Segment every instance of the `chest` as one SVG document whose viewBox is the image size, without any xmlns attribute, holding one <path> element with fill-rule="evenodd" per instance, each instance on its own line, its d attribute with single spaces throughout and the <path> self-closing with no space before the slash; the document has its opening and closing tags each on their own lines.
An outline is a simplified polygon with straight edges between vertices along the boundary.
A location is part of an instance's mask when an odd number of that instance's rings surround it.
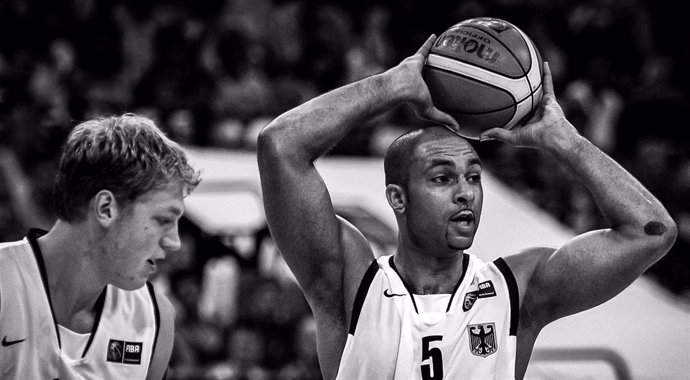
<svg viewBox="0 0 690 380">
<path fill-rule="evenodd" d="M 50 303 L 40 282 L 25 278 L 21 282 L 12 281 L 13 291 L 9 292 L 7 283 L 2 284 L 2 303 L 0 307 L 0 339 L 5 337 L 7 346 L 0 347 L 0 363 L 17 363 L 15 367 L 7 369 L 1 377 L 10 379 L 17 378 L 58 378 L 62 379 L 95 378 L 111 379 L 122 378 L 145 378 L 157 331 L 155 312 L 151 303 L 146 298 L 146 288 L 139 294 L 122 294 L 114 290 L 106 293 L 102 307 L 95 313 L 87 313 L 77 317 L 78 325 L 90 335 L 85 345 L 72 345 L 64 329 L 56 324 Z"/>
<path fill-rule="evenodd" d="M 461 283 L 453 294 L 437 295 L 411 295 L 403 284 L 381 272 L 372 282 L 363 303 L 354 334 L 349 335 L 339 373 L 339 378 L 433 379 L 476 378 L 512 378 L 514 373 L 516 338 L 511 332 L 512 303 L 506 284 L 497 276 L 470 273 L 471 277 Z"/>
</svg>

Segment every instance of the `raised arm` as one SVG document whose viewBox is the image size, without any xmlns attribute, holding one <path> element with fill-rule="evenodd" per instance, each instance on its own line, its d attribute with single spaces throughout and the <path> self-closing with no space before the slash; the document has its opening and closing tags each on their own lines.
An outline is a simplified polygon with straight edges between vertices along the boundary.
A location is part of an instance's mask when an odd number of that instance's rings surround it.
<svg viewBox="0 0 690 380">
<path fill-rule="evenodd" d="M 609 228 L 588 232 L 574 238 L 555 251 L 534 250 L 507 260 L 510 266 L 518 269 L 518 276 L 524 276 L 527 270 L 529 284 L 524 294 L 524 304 L 535 324 L 542 326 L 554 320 L 598 305 L 608 300 L 623 290 L 669 250 L 676 238 L 676 225 L 662 204 L 639 182 L 616 162 L 579 134 L 566 119 L 555 98 L 549 67 L 545 63 L 544 94 L 541 111 L 524 127 L 509 131 L 495 129 L 485 132 L 485 137 L 502 140 L 515 145 L 541 149 L 568 168 L 589 190 L 610 224 Z"/>
<path fill-rule="evenodd" d="M 421 76 L 422 66 L 436 37 L 432 35 L 416 53 L 389 70 L 336 89 L 313 99 L 279 116 L 261 131 L 258 141 L 258 159 L 265 210 L 270 231 L 279 249 L 298 281 L 312 309 L 318 326 L 317 347 L 325 379 L 335 375 L 347 332 L 349 314 L 358 284 L 374 257 L 372 250 L 362 235 L 354 227 L 336 216 L 327 188 L 313 163 L 340 141 L 352 128 L 403 103 L 411 103 L 419 117 L 452 126 L 457 126 L 451 117 L 434 108 L 427 88 Z"/>
<path fill-rule="evenodd" d="M 343 256 L 346 252 L 354 250 L 356 255 L 371 255 L 368 248 L 362 253 L 362 244 L 353 244 L 346 234 L 351 228 L 345 226 L 336 216 L 326 187 L 314 166 L 314 161 L 324 154 L 343 138 L 353 127 L 405 102 L 411 102 L 421 117 L 452 125 L 453 119 L 432 107 L 428 90 L 421 77 L 422 65 L 436 37 L 432 36 L 424 44 L 418 52 L 387 71 L 344 86 L 315 98 L 277 117 L 260 133 L 258 143 L 258 158 L 265 209 L 270 230 L 280 250 L 309 298 L 311 289 L 307 286 L 320 276 L 330 277 L 342 270 Z"/>
</svg>

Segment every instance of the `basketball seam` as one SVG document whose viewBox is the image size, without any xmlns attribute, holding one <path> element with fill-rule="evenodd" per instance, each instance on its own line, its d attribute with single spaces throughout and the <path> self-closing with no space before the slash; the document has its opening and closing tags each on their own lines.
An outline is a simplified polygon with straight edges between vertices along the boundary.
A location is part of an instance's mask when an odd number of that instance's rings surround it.
<svg viewBox="0 0 690 380">
<path fill-rule="evenodd" d="M 524 77 L 518 79 L 506 77 L 489 70 L 463 62 L 456 61 L 449 57 L 443 56 L 434 53 L 429 55 L 426 65 L 428 69 L 433 69 L 455 74 L 465 78 L 470 79 L 478 83 L 481 83 L 506 92 L 512 97 L 514 102 L 520 102 L 530 96 L 531 88 L 529 89 L 528 93 L 519 99 L 509 90 L 512 84 L 518 84 L 526 78 Z M 444 59 L 450 60 L 461 67 L 470 69 L 487 74 L 491 78 L 485 78 L 485 81 L 479 80 L 468 75 L 467 72 L 460 70 L 453 70 L 453 68 L 439 65 L 443 61 L 437 62 L 431 62 L 436 60 L 435 56 Z M 492 83 L 505 86 L 502 88 Z"/>
<path fill-rule="evenodd" d="M 483 69 L 485 71 L 499 75 L 505 78 L 514 79 L 519 79 L 524 77 L 524 71 L 522 76 L 517 76 L 507 75 L 496 70 L 486 68 L 477 66 L 469 60 L 459 57 L 444 53 L 435 51 L 429 55 L 434 55 L 446 58 L 451 59 L 456 62 L 467 64 L 477 68 Z"/>
<path fill-rule="evenodd" d="M 530 53 L 530 59 L 535 59 L 538 65 L 539 62 L 539 55 L 536 46 L 530 38 L 521 30 L 516 27 L 516 29 L 527 43 L 528 49 Z M 530 90 L 530 94 L 532 98 L 532 112 L 537 106 L 535 104 L 534 93 L 538 91 L 541 87 L 543 83 L 541 80 L 539 84 L 534 91 Z M 529 72 L 525 73 L 525 77 L 529 85 L 530 89 L 532 88 L 532 82 L 530 77 Z M 537 66 L 537 70 L 539 74 L 539 78 L 543 77 L 542 76 L 542 67 Z M 532 62 L 530 62 L 530 69 L 532 66 Z"/>
<path fill-rule="evenodd" d="M 511 23 L 504 20 L 503 21 L 517 31 L 527 46 L 529 53 L 530 62 L 528 64 L 530 70 L 535 59 L 538 63 L 537 53 L 532 51 L 532 47 L 536 48 L 530 38 L 520 29 Z M 529 71 L 525 71 L 521 64 L 518 65 L 523 73 L 522 77 L 524 77 L 528 84 L 529 92 L 529 96 L 516 103 L 520 103 L 530 97 L 532 102 L 530 113 L 534 110 L 536 106 L 534 97 L 534 93 L 541 87 L 541 82 L 538 87 L 532 91 L 532 82 L 529 75 Z M 513 52 L 501 39 L 497 38 L 491 34 L 498 43 L 504 47 L 515 60 L 516 62 L 520 62 L 517 57 Z M 483 27 L 471 24 L 466 24 L 467 28 L 472 28 L 483 32 L 484 33 L 491 33 Z M 516 107 L 516 111 L 508 124 L 513 123 L 515 115 L 517 114 L 517 104 Z M 537 67 L 538 73 L 542 71 L 542 67 Z"/>
<path fill-rule="evenodd" d="M 534 101 L 534 94 L 539 91 L 542 87 L 542 83 L 540 83 L 535 90 L 531 92 L 531 94 L 520 102 L 516 104 L 516 111 L 510 121 L 506 125 L 506 129 L 510 130 L 514 128 L 517 124 L 528 117 L 536 108 Z M 532 106 L 529 112 L 523 116 L 519 119 L 516 119 L 517 113 L 517 105 L 531 97 L 532 99 Z"/>
<path fill-rule="evenodd" d="M 519 102 L 518 102 L 512 94 L 504 89 L 485 82 L 479 81 L 474 78 L 461 74 L 455 72 L 434 67 L 431 67 L 430 70 L 435 70 L 447 72 L 457 74 L 462 77 L 472 81 L 486 85 L 506 93 L 513 99 L 513 103 L 505 107 L 502 107 L 480 112 L 472 112 L 458 111 L 450 109 L 446 109 L 446 112 L 457 114 L 468 115 L 482 115 L 505 110 L 515 107 L 517 110 L 517 104 L 518 104 L 528 98 L 525 98 Z"/>
<path fill-rule="evenodd" d="M 518 105 L 526 101 L 529 97 L 527 97 L 522 100 L 523 101 L 517 102 L 516 101 L 513 105 L 481 112 L 470 112 L 456 111 L 450 110 L 447 112 L 464 115 L 477 116 L 493 113 L 495 112 L 507 110 L 515 106 L 515 110 L 517 111 Z M 517 113 L 518 112 L 514 112 L 513 115 L 510 120 L 512 122 Z"/>
</svg>

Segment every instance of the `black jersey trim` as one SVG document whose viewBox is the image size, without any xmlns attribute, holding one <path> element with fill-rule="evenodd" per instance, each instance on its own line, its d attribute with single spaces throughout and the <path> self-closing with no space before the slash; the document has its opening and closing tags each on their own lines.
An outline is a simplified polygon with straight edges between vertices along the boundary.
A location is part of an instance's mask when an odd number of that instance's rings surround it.
<svg viewBox="0 0 690 380">
<path fill-rule="evenodd" d="M 396 273 L 407 290 L 410 296 L 410 298 L 412 302 L 416 313 L 419 314 L 417 306 L 415 301 L 414 296 L 412 289 L 405 281 L 397 268 L 394 263 L 394 256 L 391 256 L 389 260 L 389 264 L 390 266 Z"/>
<path fill-rule="evenodd" d="M 446 313 L 450 310 L 452 303 L 454 297 L 461 284 L 466 276 L 468 266 L 470 258 L 468 254 L 464 253 L 463 254 L 462 273 L 453 290 L 451 294 L 451 296 L 447 306 Z"/>
<path fill-rule="evenodd" d="M 90 335 L 86 345 L 82 354 L 82 358 L 84 358 L 96 334 L 101 319 L 102 313 L 104 307 L 107 291 L 107 285 L 101 293 L 98 298 L 95 305 L 95 310 L 96 312 L 94 321 Z"/>
<path fill-rule="evenodd" d="M 27 235 L 27 239 L 33 252 L 40 273 L 50 309 L 57 338 L 59 348 L 61 348 L 61 340 L 57 322 L 49 290 L 47 274 L 43 257 L 43 255 L 38 244 L 37 239 L 47 233 L 47 231 L 39 229 L 30 229 Z"/>
<path fill-rule="evenodd" d="M 354 335 L 359 317 L 367 294 L 375 275 L 379 269 L 377 261 L 373 260 L 363 277 L 358 289 L 353 307 L 349 330 L 348 332 L 350 335 Z"/>
<path fill-rule="evenodd" d="M 499 258 L 493 261 L 496 266 L 502 274 L 505 279 L 508 289 L 510 301 L 511 313 L 511 317 L 509 333 L 512 336 L 516 336 L 519 319 L 519 296 L 517 283 L 513 273 L 503 258 Z"/>
<path fill-rule="evenodd" d="M 151 357 L 152 358 L 154 357 L 157 346 L 157 342 L 160 332 L 161 328 L 160 321 L 160 312 L 157 299 L 156 300 L 155 291 L 152 284 L 147 281 L 146 283 L 147 289 L 151 298 L 153 305 L 155 320 L 155 327 L 156 325 L 155 331 L 156 331 L 153 342 Z"/>
</svg>

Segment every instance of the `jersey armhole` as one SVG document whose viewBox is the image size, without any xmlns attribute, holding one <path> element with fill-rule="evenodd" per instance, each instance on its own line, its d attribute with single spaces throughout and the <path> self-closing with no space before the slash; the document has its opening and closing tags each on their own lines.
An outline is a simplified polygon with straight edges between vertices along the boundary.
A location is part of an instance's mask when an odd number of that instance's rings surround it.
<svg viewBox="0 0 690 380">
<path fill-rule="evenodd" d="M 510 302 L 511 313 L 509 334 L 512 336 L 516 336 L 519 319 L 519 296 L 517 282 L 512 272 L 512 271 L 503 258 L 494 259 L 494 263 L 504 277 L 508 289 Z"/>
<path fill-rule="evenodd" d="M 362 279 L 357 292 L 354 303 L 348 332 L 350 335 L 354 335 L 359 316 L 365 299 L 373 279 L 379 268 L 376 260 L 373 260 Z"/>
<path fill-rule="evenodd" d="M 146 380 L 160 380 L 166 377 L 174 341 L 174 310 L 171 304 L 163 294 L 156 290 L 150 282 L 146 283 L 153 304 L 156 326 L 156 331 L 152 349 L 151 359 L 147 373 Z"/>
</svg>

